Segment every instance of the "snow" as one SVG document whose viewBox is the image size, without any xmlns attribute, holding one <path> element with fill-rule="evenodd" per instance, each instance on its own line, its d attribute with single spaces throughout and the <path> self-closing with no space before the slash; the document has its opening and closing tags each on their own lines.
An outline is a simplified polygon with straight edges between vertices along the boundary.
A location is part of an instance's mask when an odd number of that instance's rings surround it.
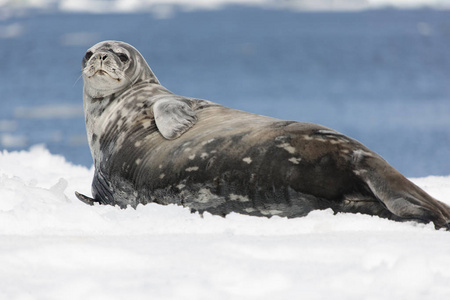
<svg viewBox="0 0 450 300">
<path fill-rule="evenodd" d="M 62 156 L 52 155 L 42 146 L 34 146 L 28 151 L 0 153 L 0 291 L 0 299 L 331 299 L 448 299 L 450 292 L 450 232 L 436 231 L 432 225 L 417 224 L 413 222 L 399 223 L 365 215 L 343 214 L 334 215 L 329 210 L 313 212 L 305 218 L 289 219 L 276 217 L 269 219 L 232 214 L 224 218 L 205 214 L 203 218 L 182 207 L 152 204 L 124 210 L 110 206 L 88 206 L 75 199 L 74 191 L 89 194 L 93 170 L 68 163 Z M 450 176 L 430 177 L 412 180 L 433 196 L 449 204 L 450 198 Z"/>
</svg>

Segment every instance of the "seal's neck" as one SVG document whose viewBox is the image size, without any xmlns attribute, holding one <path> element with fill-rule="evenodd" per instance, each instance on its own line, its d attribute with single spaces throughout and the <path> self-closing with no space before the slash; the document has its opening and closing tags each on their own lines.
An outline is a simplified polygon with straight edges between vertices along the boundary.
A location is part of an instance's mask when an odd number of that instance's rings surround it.
<svg viewBox="0 0 450 300">
<path fill-rule="evenodd" d="M 106 97 L 100 98 L 93 98 L 88 95 L 84 92 L 83 99 L 85 118 L 87 138 L 96 169 L 98 169 L 99 157 L 101 153 L 100 148 L 100 140 L 102 137 L 102 133 L 107 125 L 105 121 L 107 119 L 103 115 L 107 109 L 110 105 L 115 96 L 114 94 Z"/>
<path fill-rule="evenodd" d="M 145 68 L 145 70 L 137 79 L 135 83 L 144 82 L 151 84 L 156 84 L 160 85 L 160 83 L 156 76 L 148 65 L 147 64 L 147 68 Z"/>
<path fill-rule="evenodd" d="M 117 139 L 119 134 L 126 134 L 123 128 L 124 122 L 134 120 L 142 114 L 149 115 L 153 114 L 143 110 L 150 110 L 153 103 L 162 95 L 173 94 L 158 83 L 144 81 L 140 81 L 123 91 L 101 98 L 93 98 L 84 92 L 83 98 L 87 136 L 91 152 L 96 167 L 98 170 L 100 161 L 103 161 L 104 147 L 109 147 L 105 140 L 111 141 Z"/>
</svg>

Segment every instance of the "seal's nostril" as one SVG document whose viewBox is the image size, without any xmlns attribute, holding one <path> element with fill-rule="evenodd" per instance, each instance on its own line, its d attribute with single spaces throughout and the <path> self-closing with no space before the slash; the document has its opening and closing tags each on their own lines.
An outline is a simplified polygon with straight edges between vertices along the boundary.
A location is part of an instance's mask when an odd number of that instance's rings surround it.
<svg viewBox="0 0 450 300">
<path fill-rule="evenodd" d="M 103 60 L 106 60 L 107 59 L 107 55 L 106 54 L 100 58 Z"/>
</svg>

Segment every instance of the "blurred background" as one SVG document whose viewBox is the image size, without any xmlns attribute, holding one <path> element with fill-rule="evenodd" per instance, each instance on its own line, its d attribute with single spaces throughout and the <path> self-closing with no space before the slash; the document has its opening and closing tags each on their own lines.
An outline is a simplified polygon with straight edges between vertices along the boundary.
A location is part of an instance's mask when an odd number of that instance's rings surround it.
<svg viewBox="0 0 450 300">
<path fill-rule="evenodd" d="M 81 60 L 87 48 L 100 41 L 110 39 L 125 41 L 135 46 L 144 56 L 163 85 L 178 94 L 211 100 L 233 108 L 284 119 L 318 123 L 335 129 L 360 141 L 381 155 L 408 177 L 450 174 L 450 1 L 444 0 L 271 0 L 116 0 L 112 1 L 62 0 L 0 1 L 0 150 L 25 150 L 36 144 L 44 144 L 52 153 L 62 155 L 69 161 L 90 167 L 92 162 L 86 138 L 82 102 Z"/>
</svg>

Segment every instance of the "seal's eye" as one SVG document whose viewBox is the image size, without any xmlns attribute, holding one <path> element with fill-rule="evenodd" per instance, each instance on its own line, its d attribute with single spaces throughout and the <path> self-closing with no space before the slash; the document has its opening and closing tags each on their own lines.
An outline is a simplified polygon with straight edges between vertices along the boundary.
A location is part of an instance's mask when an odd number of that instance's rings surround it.
<svg viewBox="0 0 450 300">
<path fill-rule="evenodd" d="M 117 55 L 121 62 L 125 62 L 129 60 L 127 59 L 129 59 L 127 55 L 123 53 L 118 53 Z"/>
<path fill-rule="evenodd" d="M 87 61 L 92 57 L 93 53 L 94 52 L 88 51 L 87 51 L 85 55 L 85 60 Z"/>
</svg>

